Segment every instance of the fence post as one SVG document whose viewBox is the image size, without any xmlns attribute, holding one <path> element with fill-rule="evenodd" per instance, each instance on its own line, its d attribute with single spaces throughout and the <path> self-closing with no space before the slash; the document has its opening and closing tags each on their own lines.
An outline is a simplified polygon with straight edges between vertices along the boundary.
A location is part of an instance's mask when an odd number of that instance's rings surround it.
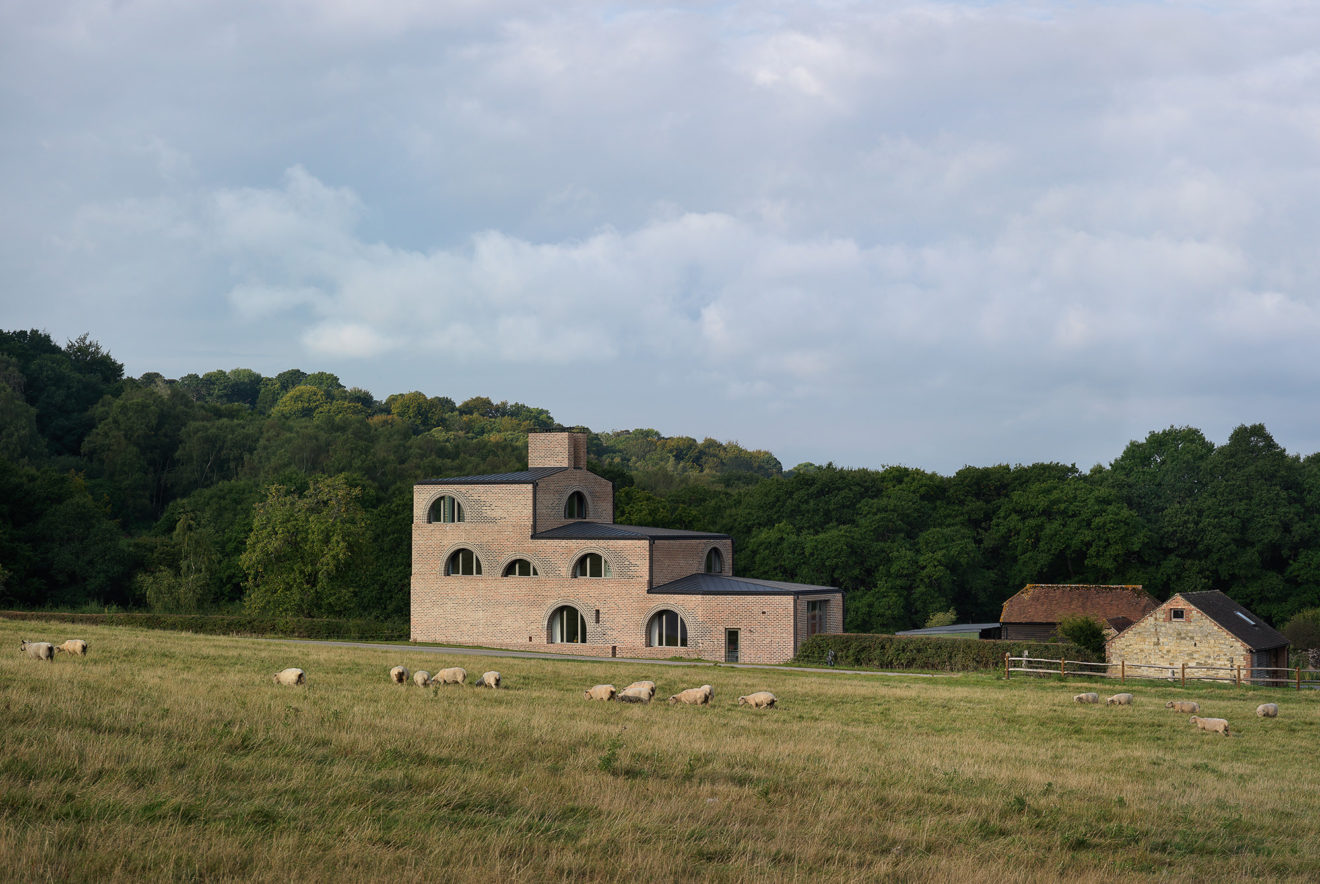
<svg viewBox="0 0 1320 884">
<path fill-rule="evenodd" d="M 1125 660 L 1120 661 L 1120 683 L 1125 685 Z"/>
<path fill-rule="evenodd" d="M 1061 679 L 1066 679 L 1066 660 L 1061 658 L 1060 663 L 1060 669 Z"/>
<path fill-rule="evenodd" d="M 1186 684 L 1186 665 L 1184 662 L 1181 666 L 1181 679 L 1182 687 L 1185 688 Z"/>
<path fill-rule="evenodd" d="M 1238 665 L 1235 670 L 1235 686 L 1240 687 L 1241 685 L 1241 667 L 1242 666 Z"/>
<path fill-rule="evenodd" d="M 1295 671 L 1296 683 L 1296 689 L 1300 692 L 1300 686 L 1301 680 L 1300 676 L 1301 670 L 1300 666 L 1298 666 Z"/>
<path fill-rule="evenodd" d="M 1005 652 L 1004 657 L 1004 677 L 1006 681 L 1010 678 L 1010 652 Z"/>
</svg>

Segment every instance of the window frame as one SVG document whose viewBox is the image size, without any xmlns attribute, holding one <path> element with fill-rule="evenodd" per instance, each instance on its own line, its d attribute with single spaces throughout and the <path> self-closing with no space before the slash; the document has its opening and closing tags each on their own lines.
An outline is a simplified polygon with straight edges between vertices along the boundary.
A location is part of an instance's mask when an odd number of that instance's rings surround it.
<svg viewBox="0 0 1320 884">
<path fill-rule="evenodd" d="M 466 547 L 459 547 L 451 552 L 446 558 L 444 568 L 444 576 L 482 576 L 482 567 L 480 558 L 473 549 Z M 471 558 L 470 566 L 472 570 L 464 571 L 464 553 Z M 458 569 L 454 566 L 457 559 Z"/>
<path fill-rule="evenodd" d="M 507 562 L 502 571 L 502 577 L 540 577 L 539 572 L 534 562 L 525 557 L 517 557 Z M 526 565 L 530 573 L 516 573 L 520 563 Z"/>
<path fill-rule="evenodd" d="M 806 605 L 807 636 L 826 633 L 828 614 L 830 608 L 828 599 L 808 599 Z"/>
<path fill-rule="evenodd" d="M 711 574 L 724 574 L 724 557 L 722 552 L 719 547 L 713 546 L 707 551 L 704 562 L 704 573 Z M 712 570 L 712 559 L 717 566 Z"/>
<path fill-rule="evenodd" d="M 689 633 L 685 618 L 678 611 L 671 608 L 662 608 L 652 613 L 649 617 L 646 624 L 646 646 L 659 648 L 670 647 L 688 647 Z M 670 623 L 668 622 L 671 615 L 677 621 L 672 625 L 675 633 L 673 642 L 669 641 Z"/>
<path fill-rule="evenodd" d="M 582 611 L 572 604 L 562 604 L 553 609 L 547 619 L 547 644 L 588 644 L 588 638 L 586 618 Z M 578 638 L 572 639 L 566 637 L 570 631 L 570 612 L 576 615 L 576 621 L 571 624 L 577 629 Z"/>
<path fill-rule="evenodd" d="M 462 523 L 466 521 L 464 508 L 462 502 L 457 496 L 450 494 L 443 494 L 435 499 L 428 508 L 427 521 L 431 524 L 453 524 Z M 441 510 L 439 519 L 435 518 L 437 507 Z"/>
<path fill-rule="evenodd" d="M 612 577 L 612 569 L 608 558 L 597 552 L 585 552 L 576 558 L 570 572 L 572 579 L 603 579 Z M 582 573 L 584 567 L 583 563 L 589 560 L 597 560 L 601 563 L 600 574 Z"/>
<path fill-rule="evenodd" d="M 590 510 L 586 496 L 581 490 L 573 490 L 566 499 L 563 510 L 564 519 L 582 520 L 587 518 Z"/>
</svg>

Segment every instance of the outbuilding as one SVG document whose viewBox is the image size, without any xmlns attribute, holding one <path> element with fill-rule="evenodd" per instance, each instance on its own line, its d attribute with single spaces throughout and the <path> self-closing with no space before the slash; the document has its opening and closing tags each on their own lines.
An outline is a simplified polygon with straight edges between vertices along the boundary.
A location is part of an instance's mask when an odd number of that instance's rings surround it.
<svg viewBox="0 0 1320 884">
<path fill-rule="evenodd" d="M 1058 625 L 1066 616 L 1089 616 L 1101 622 L 1107 638 L 1119 633 L 1157 607 L 1159 602 L 1139 585 L 1029 584 L 1005 602 L 1001 612 L 1001 635 L 1003 639 L 1045 641 L 1054 639 Z"/>
</svg>

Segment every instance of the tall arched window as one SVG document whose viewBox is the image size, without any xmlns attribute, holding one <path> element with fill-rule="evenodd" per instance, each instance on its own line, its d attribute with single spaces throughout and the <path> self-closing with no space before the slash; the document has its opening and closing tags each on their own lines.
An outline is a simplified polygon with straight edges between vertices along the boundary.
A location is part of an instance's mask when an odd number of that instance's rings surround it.
<svg viewBox="0 0 1320 884">
<path fill-rule="evenodd" d="M 586 620 L 582 613 L 573 607 L 565 605 L 555 609 L 552 613 L 548 625 L 548 639 L 550 643 L 583 643 L 587 642 L 586 633 Z"/>
<path fill-rule="evenodd" d="M 472 550 L 463 548 L 453 552 L 446 561 L 445 572 L 446 576 L 478 576 L 482 574 L 482 567 L 479 559 Z"/>
<path fill-rule="evenodd" d="M 428 516 L 430 522 L 449 523 L 465 522 L 464 510 L 461 503 L 454 497 L 446 495 L 439 498 L 433 503 Z"/>
<path fill-rule="evenodd" d="M 661 610 L 654 614 L 649 621 L 647 630 L 648 646 L 657 647 L 688 647 L 688 636 L 686 623 L 677 612 L 670 610 Z"/>
<path fill-rule="evenodd" d="M 602 555 L 595 553 L 587 553 L 580 557 L 573 566 L 572 576 L 576 578 L 607 578 L 612 576 L 610 564 Z"/>
<path fill-rule="evenodd" d="M 564 509 L 564 517 L 571 519 L 582 519 L 587 517 L 587 502 L 585 497 L 581 491 L 574 491 L 566 501 Z"/>
<path fill-rule="evenodd" d="M 708 552 L 705 559 L 705 573 L 718 574 L 723 573 L 724 567 L 723 555 L 718 548 L 713 547 Z"/>
<path fill-rule="evenodd" d="M 503 574 L 504 577 L 533 577 L 538 576 L 538 572 L 536 568 L 528 559 L 513 559 L 505 568 Z"/>
</svg>

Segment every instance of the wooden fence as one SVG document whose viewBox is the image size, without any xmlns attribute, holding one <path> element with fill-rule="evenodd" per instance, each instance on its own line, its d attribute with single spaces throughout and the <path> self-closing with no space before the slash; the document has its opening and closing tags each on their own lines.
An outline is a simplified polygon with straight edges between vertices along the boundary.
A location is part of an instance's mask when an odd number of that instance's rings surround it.
<svg viewBox="0 0 1320 884">
<path fill-rule="evenodd" d="M 1269 667 L 1225 667 L 1190 665 L 1172 666 L 1121 661 L 1114 663 L 1096 663 L 1024 656 L 1015 657 L 1006 653 L 1004 660 L 1004 676 L 1007 680 L 1014 672 L 1037 675 L 1079 676 L 1116 679 L 1124 683 L 1130 678 L 1177 682 L 1186 687 L 1187 681 L 1212 681 L 1253 686 L 1320 689 L 1320 669 Z"/>
</svg>

